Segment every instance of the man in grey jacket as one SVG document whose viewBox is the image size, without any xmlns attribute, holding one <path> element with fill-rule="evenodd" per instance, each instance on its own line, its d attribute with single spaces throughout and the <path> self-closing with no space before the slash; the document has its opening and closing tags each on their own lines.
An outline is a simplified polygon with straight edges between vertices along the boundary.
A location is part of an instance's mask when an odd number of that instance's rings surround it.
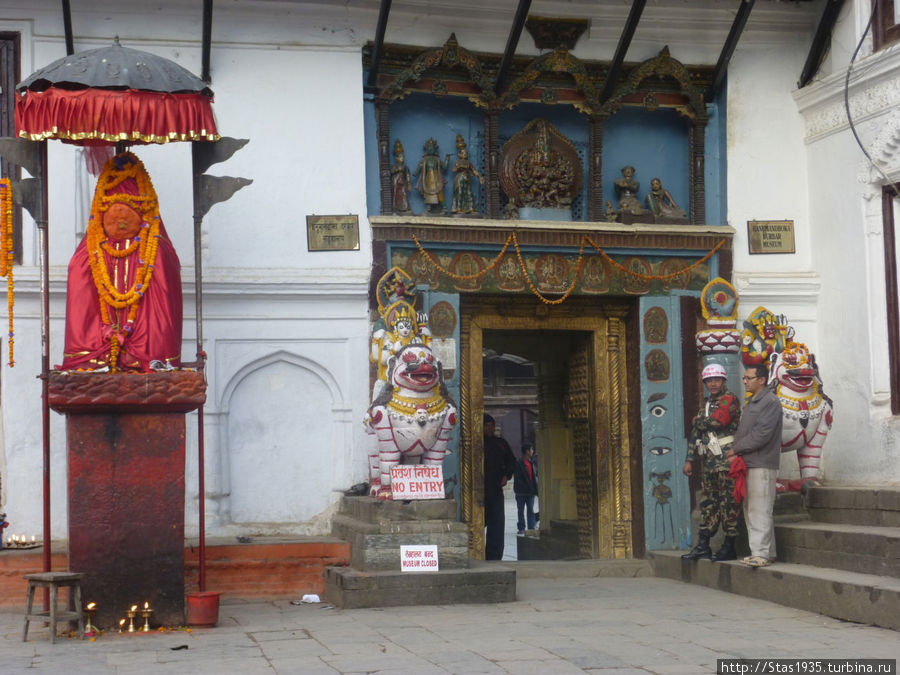
<svg viewBox="0 0 900 675">
<path fill-rule="evenodd" d="M 744 516 L 747 527 L 751 555 L 743 559 L 744 563 L 752 567 L 761 567 L 769 565 L 776 559 L 773 512 L 776 493 L 776 481 L 780 460 L 782 429 L 782 408 L 779 400 L 767 383 L 767 368 L 763 363 L 747 367 L 743 380 L 746 391 L 751 395 L 742 412 L 733 447 L 726 456 L 730 461 L 739 454 L 747 465 L 746 494 L 744 505 Z"/>
</svg>

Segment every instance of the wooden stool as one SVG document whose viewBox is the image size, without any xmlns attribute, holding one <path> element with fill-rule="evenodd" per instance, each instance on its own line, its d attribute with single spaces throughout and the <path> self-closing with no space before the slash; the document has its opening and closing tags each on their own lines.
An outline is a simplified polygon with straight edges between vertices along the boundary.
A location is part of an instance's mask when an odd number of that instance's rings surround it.
<svg viewBox="0 0 900 675">
<path fill-rule="evenodd" d="M 58 621 L 78 621 L 79 637 L 84 638 L 84 617 L 82 607 L 81 584 L 83 574 L 68 572 L 43 572 L 23 575 L 29 584 L 27 594 L 26 614 L 24 618 L 23 641 L 26 641 L 30 620 L 49 620 L 51 641 L 55 644 L 56 636 L 56 626 Z M 37 587 L 50 588 L 50 598 L 49 611 L 32 612 L 35 591 Z M 58 611 L 57 606 L 58 591 L 59 587 L 70 587 L 70 604 L 74 604 L 74 610 L 68 610 Z"/>
</svg>

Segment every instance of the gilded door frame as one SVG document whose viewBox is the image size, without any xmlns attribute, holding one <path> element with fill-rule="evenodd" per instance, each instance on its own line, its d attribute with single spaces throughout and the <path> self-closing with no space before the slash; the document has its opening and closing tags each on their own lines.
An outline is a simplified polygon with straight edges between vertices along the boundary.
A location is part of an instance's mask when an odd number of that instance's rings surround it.
<svg viewBox="0 0 900 675">
<path fill-rule="evenodd" d="M 591 528 L 594 533 L 593 549 L 598 559 L 633 557 L 632 492 L 630 462 L 629 405 L 626 351 L 625 347 L 627 304 L 593 299 L 589 304 L 571 300 L 560 306 L 535 305 L 531 297 L 488 298 L 464 295 L 461 299 L 460 370 L 461 380 L 460 485 L 462 521 L 469 525 L 469 556 L 474 559 L 484 559 L 483 443 L 481 418 L 484 412 L 483 379 L 483 331 L 488 330 L 549 330 L 590 332 L 592 341 L 592 384 L 595 415 L 593 421 L 594 451 L 591 463 L 593 468 L 593 503 L 597 506 Z"/>
</svg>

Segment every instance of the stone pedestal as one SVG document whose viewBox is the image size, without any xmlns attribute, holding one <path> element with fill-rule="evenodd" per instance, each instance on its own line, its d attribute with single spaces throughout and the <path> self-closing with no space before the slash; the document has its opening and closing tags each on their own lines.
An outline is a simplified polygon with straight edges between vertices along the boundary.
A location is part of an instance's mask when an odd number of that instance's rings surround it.
<svg viewBox="0 0 900 675">
<path fill-rule="evenodd" d="M 326 597 L 336 606 L 344 608 L 414 605 L 505 602 L 515 600 L 515 570 L 496 563 L 473 563 L 468 556 L 468 527 L 456 520 L 457 507 L 456 500 L 382 501 L 368 497 L 344 497 L 339 514 L 334 517 L 332 534 L 351 544 L 351 567 L 328 567 L 326 578 Z M 400 549 L 401 545 L 438 545 L 439 572 L 400 572 Z"/>
<path fill-rule="evenodd" d="M 69 570 L 84 573 L 83 596 L 86 602 L 97 602 L 96 624 L 102 628 L 114 627 L 132 605 L 151 604 L 154 625 L 182 625 L 184 621 L 184 576 L 185 412 L 201 407 L 205 400 L 205 383 L 201 372 L 178 372 L 135 374 L 52 373 L 50 383 L 50 407 L 67 415 Z"/>
</svg>

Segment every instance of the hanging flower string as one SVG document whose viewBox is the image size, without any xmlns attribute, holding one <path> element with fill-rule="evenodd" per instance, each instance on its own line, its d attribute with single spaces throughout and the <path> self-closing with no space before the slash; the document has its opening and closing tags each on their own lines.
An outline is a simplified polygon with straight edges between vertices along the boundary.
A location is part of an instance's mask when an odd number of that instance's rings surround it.
<svg viewBox="0 0 900 675">
<path fill-rule="evenodd" d="M 710 259 L 726 242 L 724 238 L 702 258 L 694 263 L 679 270 L 665 275 L 648 275 L 631 270 L 617 262 L 612 258 L 591 239 L 585 234 L 584 236 L 602 258 L 619 270 L 633 276 L 647 281 L 658 280 L 662 281 L 676 278 L 688 272 L 693 270 Z"/>
<path fill-rule="evenodd" d="M 544 296 L 536 287 L 527 271 L 525 263 L 521 253 L 516 235 L 513 233 L 513 237 L 516 253 L 523 276 L 527 282 L 531 291 L 545 304 L 554 305 L 560 304 L 565 301 L 574 290 L 583 262 L 583 254 L 585 241 L 585 237 L 582 238 L 579 250 L 578 258 L 572 281 L 568 289 L 557 299 L 551 300 Z"/>
<path fill-rule="evenodd" d="M 510 244 L 513 240 L 516 234 L 512 233 L 508 237 L 500 253 L 483 269 L 473 274 L 465 275 L 458 275 L 453 273 L 441 266 L 436 256 L 423 248 L 417 237 L 413 234 L 413 239 L 419 250 L 439 271 L 457 281 L 466 281 L 481 278 L 494 268 L 502 258 Z"/>
<path fill-rule="evenodd" d="M 7 276 L 8 322 L 8 353 L 9 357 L 8 364 L 11 368 L 15 365 L 14 356 L 14 331 L 13 327 L 14 315 L 14 283 L 13 276 L 14 256 L 13 233 L 13 201 L 11 183 L 10 179 L 4 177 L 0 182 L 0 276 Z"/>
<path fill-rule="evenodd" d="M 614 260 L 587 235 L 582 235 L 578 256 L 572 280 L 568 288 L 560 297 L 551 300 L 541 293 L 532 281 L 521 253 L 517 236 L 514 230 L 509 236 L 499 254 L 483 269 L 476 273 L 467 275 L 458 275 L 441 266 L 436 255 L 425 250 L 414 234 L 413 239 L 418 249 L 439 271 L 457 282 L 481 278 L 494 268 L 502 258 L 511 243 L 513 243 L 523 276 L 532 292 L 545 304 L 554 305 L 563 303 L 574 290 L 583 265 L 585 244 L 590 244 L 602 258 L 615 268 L 626 274 L 648 281 L 665 281 L 673 279 L 693 270 L 709 260 L 727 241 L 724 237 L 701 259 L 674 272 L 662 275 L 647 275 L 630 269 Z"/>
<path fill-rule="evenodd" d="M 110 372 L 117 372 L 118 357 L 121 350 L 119 334 L 129 335 L 132 331 L 140 301 L 148 291 L 152 277 L 159 243 L 160 219 L 156 194 L 149 176 L 140 161 L 131 153 L 125 153 L 108 161 L 98 181 L 98 188 L 95 193 L 87 234 L 87 248 L 92 276 L 100 298 L 101 317 L 104 325 L 111 327 L 110 342 Z M 143 219 L 140 231 L 124 248 L 118 249 L 110 245 L 102 224 L 103 214 L 115 203 L 124 203 L 135 209 Z M 138 251 L 138 264 L 133 285 L 125 292 L 119 291 L 111 280 L 104 253 L 118 259 L 126 257 Z M 123 193 L 107 194 L 128 178 L 135 179 L 138 189 L 138 195 Z M 109 308 L 120 309 L 128 308 L 127 320 L 123 327 L 113 323 Z"/>
</svg>

